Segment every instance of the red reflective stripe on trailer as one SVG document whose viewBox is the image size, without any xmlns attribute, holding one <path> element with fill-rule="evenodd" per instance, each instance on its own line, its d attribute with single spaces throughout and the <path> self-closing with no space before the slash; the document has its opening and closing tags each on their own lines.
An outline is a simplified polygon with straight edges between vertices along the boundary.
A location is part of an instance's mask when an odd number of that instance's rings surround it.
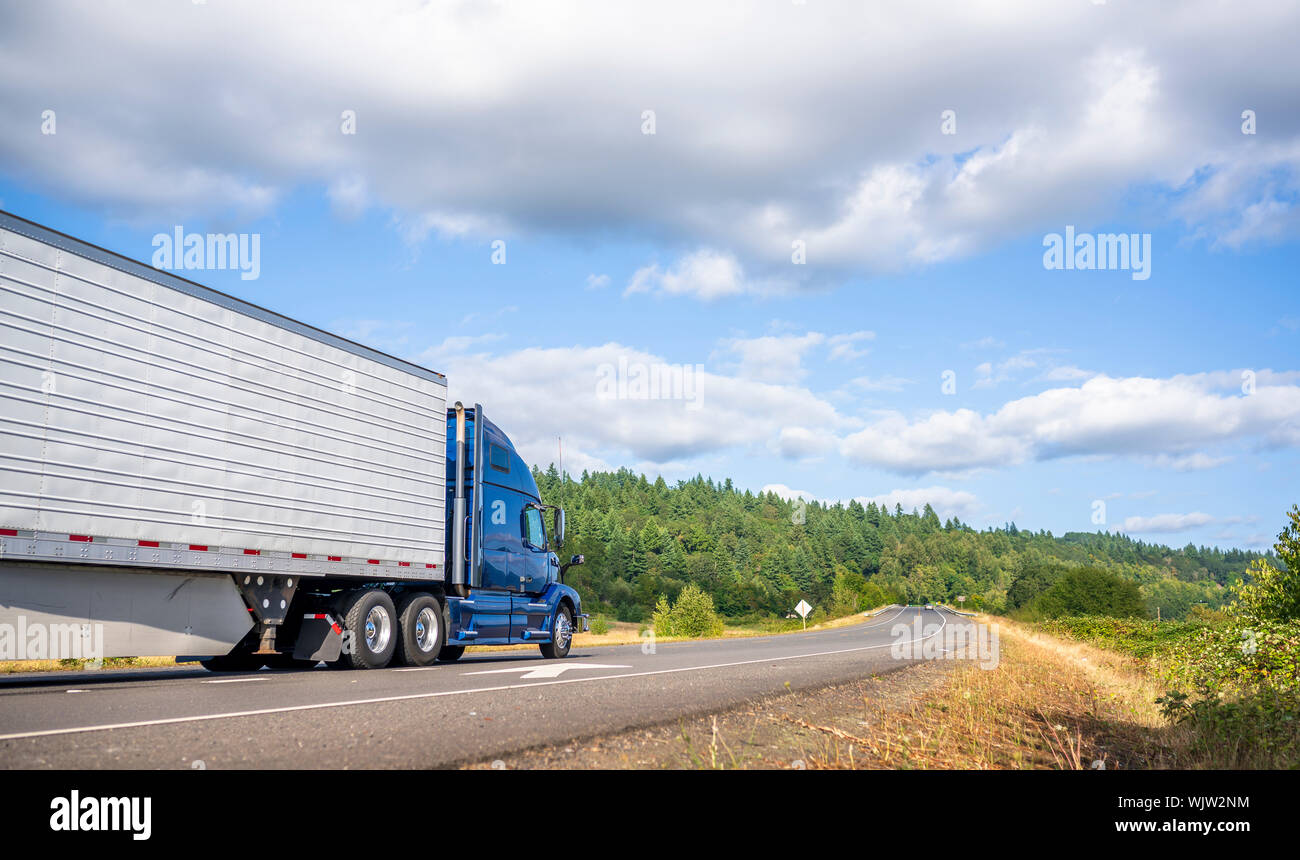
<svg viewBox="0 0 1300 860">
<path fill-rule="evenodd" d="M 93 542 L 93 537 L 84 535 L 69 535 L 69 540 L 73 541 L 82 542 Z"/>
<path fill-rule="evenodd" d="M 369 559 L 368 558 L 367 563 L 371 565 L 376 565 L 380 564 L 380 561 L 376 559 Z"/>
<path fill-rule="evenodd" d="M 342 634 L 342 629 L 338 623 L 332 623 L 331 628 L 332 631 L 337 634 Z"/>
<path fill-rule="evenodd" d="M 204 552 L 208 551 L 208 547 L 205 545 L 189 545 L 189 550 L 194 551 L 200 551 Z"/>
<path fill-rule="evenodd" d="M 156 548 L 160 545 L 158 541 L 154 541 L 140 540 L 138 542 L 138 546 L 145 547 L 149 547 Z"/>
<path fill-rule="evenodd" d="M 0 529 L 0 535 L 9 536 L 17 536 L 17 529 Z"/>
<path fill-rule="evenodd" d="M 340 556 L 327 556 L 327 560 L 330 561 L 340 561 L 342 560 Z"/>
<path fill-rule="evenodd" d="M 427 564 L 424 566 L 428 569 L 436 568 L 436 564 Z"/>
<path fill-rule="evenodd" d="M 295 559 L 307 559 L 307 555 L 304 553 L 291 553 L 291 557 Z"/>
<path fill-rule="evenodd" d="M 399 566 L 405 567 L 409 567 L 410 566 L 410 562 L 398 562 Z"/>
<path fill-rule="evenodd" d="M 260 555 L 260 551 L 252 549 L 244 549 L 243 552 L 246 555 Z"/>
</svg>

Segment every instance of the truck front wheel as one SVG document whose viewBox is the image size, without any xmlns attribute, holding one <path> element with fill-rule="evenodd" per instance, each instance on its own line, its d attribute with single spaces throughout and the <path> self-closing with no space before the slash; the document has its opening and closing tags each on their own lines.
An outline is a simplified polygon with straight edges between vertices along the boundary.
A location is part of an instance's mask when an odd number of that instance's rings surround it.
<svg viewBox="0 0 1300 860">
<path fill-rule="evenodd" d="M 567 604 L 561 604 L 557 609 L 551 625 L 552 638 L 550 642 L 540 644 L 540 650 L 544 657 L 550 659 L 565 658 L 568 654 L 572 643 L 573 623 L 572 611 Z"/>
<path fill-rule="evenodd" d="M 385 667 L 392 658 L 397 646 L 397 614 L 391 597 L 383 590 L 375 588 L 356 591 L 347 601 L 343 615 L 345 632 L 349 641 L 339 660 L 347 666 L 357 669 L 376 669 Z"/>
</svg>

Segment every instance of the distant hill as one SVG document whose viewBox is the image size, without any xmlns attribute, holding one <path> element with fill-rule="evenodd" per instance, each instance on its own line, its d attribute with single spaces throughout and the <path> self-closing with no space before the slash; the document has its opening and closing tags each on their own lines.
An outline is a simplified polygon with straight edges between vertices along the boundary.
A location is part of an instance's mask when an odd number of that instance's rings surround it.
<svg viewBox="0 0 1300 860">
<path fill-rule="evenodd" d="M 929 505 L 918 511 L 888 510 L 875 505 L 799 503 L 735 488 L 729 479 L 720 483 L 701 476 L 672 485 L 624 470 L 561 477 L 553 467 L 534 471 L 544 502 L 566 508 L 568 539 L 562 554 L 584 553 L 587 564 L 570 571 L 568 581 L 580 590 L 590 611 L 611 614 L 624 621 L 644 620 L 661 594 L 672 597 L 688 583 L 695 583 L 712 595 L 719 611 L 728 616 L 784 616 L 801 598 L 824 610 L 846 589 L 869 583 L 908 602 L 951 601 L 966 595 L 969 605 L 999 611 L 1006 607 L 1006 591 L 1018 573 L 1029 566 L 1055 564 L 1103 567 L 1141 584 L 1150 606 L 1162 605 L 1164 617 L 1180 615 L 1192 603 L 1221 604 L 1224 586 L 1239 577 L 1260 553 L 1188 545 L 1178 550 L 1116 534 L 1071 532 L 1057 538 L 1047 531 L 1023 531 L 1014 525 L 978 531 L 954 518 L 943 522 Z"/>
</svg>

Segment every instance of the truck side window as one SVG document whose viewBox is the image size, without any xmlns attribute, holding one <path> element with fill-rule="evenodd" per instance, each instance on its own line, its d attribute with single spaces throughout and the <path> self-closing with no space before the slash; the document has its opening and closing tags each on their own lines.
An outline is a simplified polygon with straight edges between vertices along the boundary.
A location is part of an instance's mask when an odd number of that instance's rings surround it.
<svg viewBox="0 0 1300 860">
<path fill-rule="evenodd" d="M 509 453 L 504 447 L 494 444 L 490 444 L 490 464 L 492 468 L 498 471 L 505 472 L 509 472 Z"/>
<path fill-rule="evenodd" d="M 543 548 L 547 544 L 542 515 L 538 509 L 529 507 L 525 510 L 524 523 L 524 540 L 533 546 Z"/>
</svg>

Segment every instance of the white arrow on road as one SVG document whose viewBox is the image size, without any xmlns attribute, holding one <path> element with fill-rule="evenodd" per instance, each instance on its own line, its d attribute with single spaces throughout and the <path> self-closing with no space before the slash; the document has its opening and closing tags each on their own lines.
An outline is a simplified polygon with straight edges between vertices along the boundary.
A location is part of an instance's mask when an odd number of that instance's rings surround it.
<svg viewBox="0 0 1300 860">
<path fill-rule="evenodd" d="M 519 667 L 461 673 L 465 675 L 499 674 L 508 673 L 523 672 L 520 679 L 541 678 L 553 678 L 557 677 L 569 669 L 579 668 L 592 669 L 623 669 L 632 667 L 624 665 L 614 665 L 591 663 L 553 662 L 536 668 L 528 667 Z"/>
</svg>

